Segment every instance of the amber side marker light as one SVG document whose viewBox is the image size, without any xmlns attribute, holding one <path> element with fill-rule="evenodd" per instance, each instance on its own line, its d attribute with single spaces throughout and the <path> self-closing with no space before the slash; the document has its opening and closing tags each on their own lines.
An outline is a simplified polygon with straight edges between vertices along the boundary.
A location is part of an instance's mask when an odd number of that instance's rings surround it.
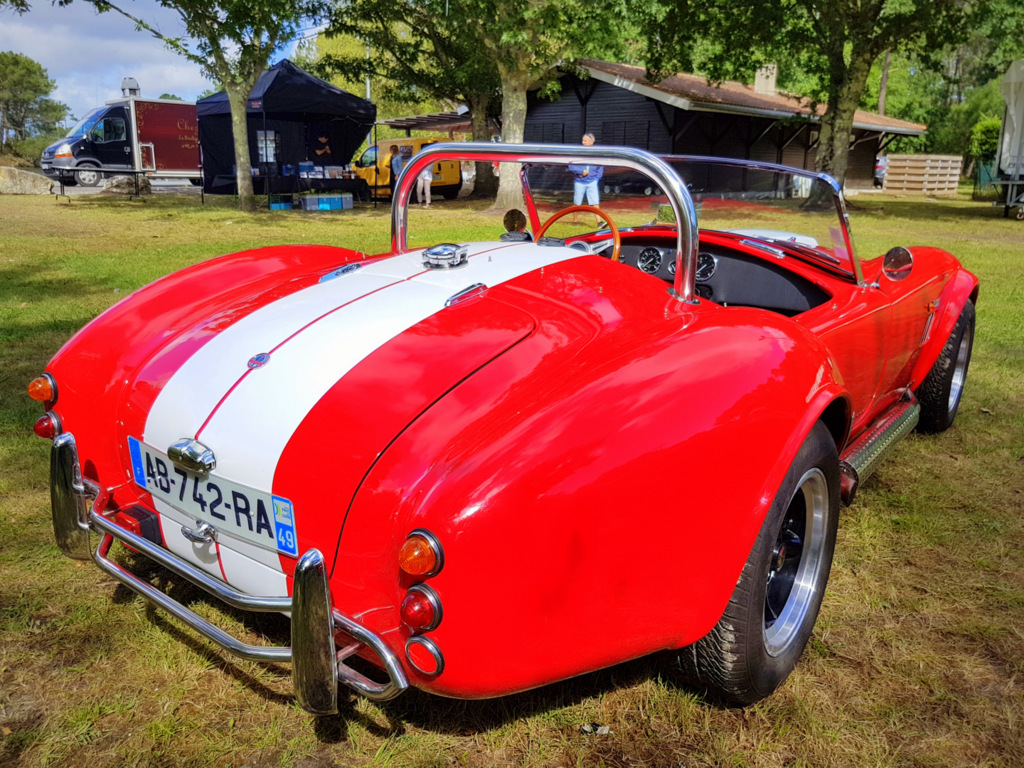
<svg viewBox="0 0 1024 768">
<path fill-rule="evenodd" d="M 435 536 L 429 532 L 421 529 L 417 529 L 411 533 L 400 549 L 399 556 L 399 567 L 406 574 L 416 577 L 428 577 L 436 575 L 441 569 L 443 565 L 443 553 L 439 543 Z"/>
<path fill-rule="evenodd" d="M 56 383 L 47 373 L 32 380 L 29 384 L 27 390 L 29 397 L 34 400 L 41 402 L 52 402 L 56 400 Z"/>
</svg>

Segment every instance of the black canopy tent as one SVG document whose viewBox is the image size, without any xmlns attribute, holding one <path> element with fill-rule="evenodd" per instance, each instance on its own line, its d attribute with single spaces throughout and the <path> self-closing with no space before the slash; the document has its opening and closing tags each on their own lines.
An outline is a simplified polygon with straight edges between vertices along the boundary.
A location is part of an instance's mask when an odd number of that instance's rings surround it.
<svg viewBox="0 0 1024 768">
<path fill-rule="evenodd" d="M 278 176 L 284 165 L 298 166 L 300 161 L 310 160 L 319 165 L 346 165 L 376 122 L 376 106 L 306 72 L 286 59 L 263 72 L 247 100 L 247 122 L 250 160 L 260 175 L 253 181 L 258 190 L 270 191 L 261 180 Z M 222 91 L 197 102 L 200 142 L 202 154 L 204 190 L 210 193 L 235 193 L 234 167 L 235 163 L 230 108 L 226 93 Z M 257 132 L 274 132 L 270 149 L 261 157 Z M 331 155 L 316 155 L 320 136 L 327 137 Z"/>
</svg>

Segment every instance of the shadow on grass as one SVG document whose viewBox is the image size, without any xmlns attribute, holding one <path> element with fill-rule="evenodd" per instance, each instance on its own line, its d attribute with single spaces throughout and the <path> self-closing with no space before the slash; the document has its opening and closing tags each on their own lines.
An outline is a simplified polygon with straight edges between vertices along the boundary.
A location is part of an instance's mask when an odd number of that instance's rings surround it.
<svg viewBox="0 0 1024 768">
<path fill-rule="evenodd" d="M 356 709 L 357 697 L 342 685 L 339 691 L 339 714 L 314 719 L 314 730 L 319 741 L 326 744 L 342 743 L 347 740 L 351 722 L 382 738 L 404 735 L 407 725 L 441 734 L 464 736 L 493 730 L 525 718 L 573 706 L 616 690 L 660 678 L 684 695 L 693 694 L 673 673 L 672 654 L 661 652 L 525 692 L 487 700 L 462 700 L 440 697 L 411 687 L 397 698 L 377 705 L 386 722 L 381 723 Z M 137 576 L 160 587 L 172 598 L 185 605 L 202 603 L 235 620 L 255 637 L 246 641 L 281 646 L 290 645 L 290 619 L 275 613 L 255 613 L 236 610 L 211 597 L 205 592 L 140 555 L 122 556 L 118 558 Z M 235 663 L 232 657 L 201 637 L 171 621 L 157 608 L 147 602 L 145 612 L 148 620 L 189 648 L 205 661 L 268 702 L 287 706 L 294 702 L 291 686 L 291 670 L 287 665 L 263 664 L 264 668 L 282 683 L 280 689 L 272 688 Z M 142 598 L 120 583 L 115 589 L 113 602 L 123 604 Z M 720 708 L 712 701 L 701 699 L 703 705 Z"/>
<path fill-rule="evenodd" d="M 937 218 L 949 220 L 963 219 L 972 221 L 983 220 L 1003 219 L 1003 207 L 981 202 L 915 199 L 914 200 L 886 198 L 854 197 L 846 201 L 852 217 L 869 217 L 873 215 L 879 215 L 916 221 L 933 221 Z"/>
</svg>

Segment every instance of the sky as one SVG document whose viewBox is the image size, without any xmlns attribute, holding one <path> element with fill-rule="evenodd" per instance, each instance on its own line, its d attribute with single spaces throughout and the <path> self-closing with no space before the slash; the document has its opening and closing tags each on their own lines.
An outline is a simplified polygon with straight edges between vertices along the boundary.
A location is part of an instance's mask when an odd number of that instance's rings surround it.
<svg viewBox="0 0 1024 768">
<path fill-rule="evenodd" d="M 202 93 L 214 87 L 202 74 L 198 66 L 168 49 L 148 31 L 136 29 L 134 23 L 114 11 L 99 15 L 89 3 L 75 2 L 66 7 L 55 7 L 50 0 L 33 0 L 31 10 L 20 16 L 8 9 L 0 9 L 0 51 L 11 51 L 27 56 L 42 65 L 57 86 L 51 97 L 69 106 L 72 115 L 79 118 L 92 108 L 121 96 L 121 82 L 124 77 L 134 77 L 139 83 L 143 97 L 157 98 L 166 92 L 192 102 Z M 132 0 L 123 6 L 170 37 L 182 36 L 183 29 L 176 13 L 163 8 L 152 0 Z"/>
</svg>

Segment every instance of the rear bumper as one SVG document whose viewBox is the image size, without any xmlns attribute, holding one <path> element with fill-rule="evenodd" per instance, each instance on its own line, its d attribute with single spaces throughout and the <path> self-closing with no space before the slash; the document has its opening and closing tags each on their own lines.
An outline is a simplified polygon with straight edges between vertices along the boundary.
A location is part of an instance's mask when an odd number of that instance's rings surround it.
<svg viewBox="0 0 1024 768">
<path fill-rule="evenodd" d="M 332 607 L 325 562 L 321 551 L 312 548 L 302 555 L 296 567 L 292 597 L 259 597 L 238 592 L 159 546 L 115 524 L 102 514 L 107 501 L 107 492 L 82 477 L 75 439 L 70 433 L 55 438 L 51 453 L 51 502 L 56 543 L 67 556 L 77 559 L 93 559 L 102 570 L 232 654 L 252 661 L 292 662 L 294 691 L 301 707 L 314 714 L 337 713 L 337 692 L 339 682 L 368 698 L 385 701 L 399 694 L 409 685 L 397 658 L 380 637 Z M 235 608 L 250 611 L 289 612 L 291 619 L 291 647 L 255 646 L 241 642 L 107 557 L 115 538 Z M 345 659 L 365 646 L 377 656 L 390 681 L 379 684 L 345 664 Z M 359 642 L 340 651 L 335 648 L 334 632 L 340 630 Z M 90 544 L 90 533 L 96 533 L 101 537 L 94 551 Z"/>
</svg>

